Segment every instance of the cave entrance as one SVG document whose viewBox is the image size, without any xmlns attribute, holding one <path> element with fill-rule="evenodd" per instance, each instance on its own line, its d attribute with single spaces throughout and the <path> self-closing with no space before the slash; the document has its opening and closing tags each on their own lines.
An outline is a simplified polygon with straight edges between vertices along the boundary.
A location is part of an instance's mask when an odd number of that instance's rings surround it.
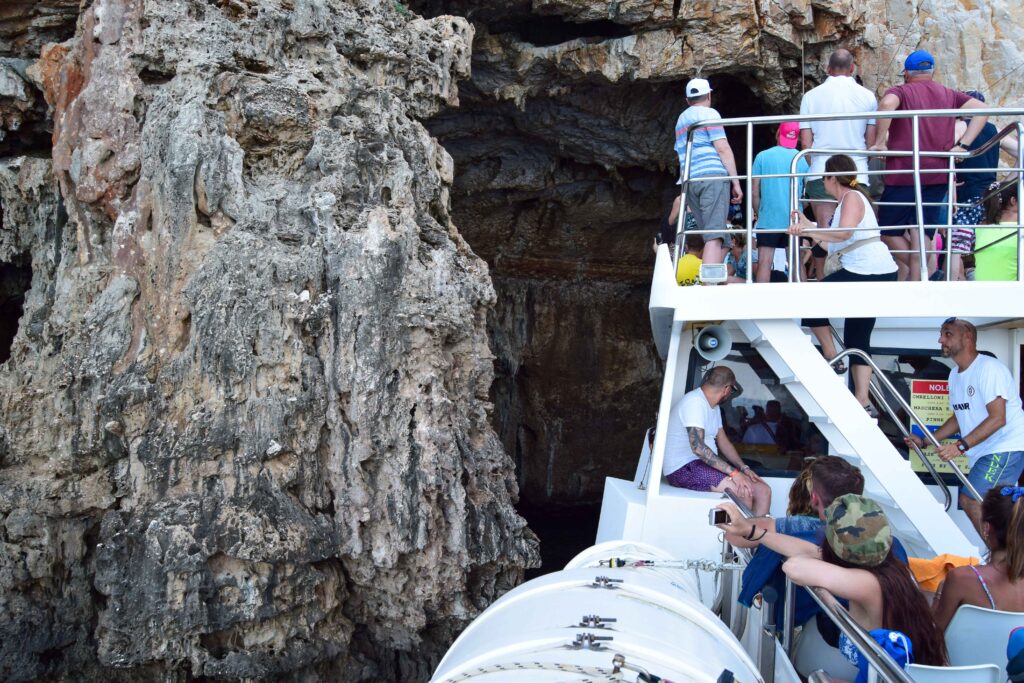
<svg viewBox="0 0 1024 683">
<path fill-rule="evenodd" d="M 12 344 L 18 330 L 19 322 L 22 316 L 25 297 L 31 285 L 32 277 L 31 262 L 28 254 L 20 254 L 8 262 L 0 262 L 0 363 L 6 362 L 10 356 Z"/>
<path fill-rule="evenodd" d="M 713 89 L 711 105 L 725 118 L 742 118 L 768 116 L 774 113 L 768 110 L 752 89 L 742 78 L 729 74 L 717 74 L 709 77 Z M 746 134 L 745 128 L 741 126 L 726 127 L 726 134 L 735 156 L 739 175 L 744 175 L 747 163 Z M 775 129 L 763 125 L 754 127 L 754 136 L 753 147 L 754 155 L 775 145 Z M 680 90 L 686 84 L 680 83 Z"/>
<path fill-rule="evenodd" d="M 463 14 L 478 26 L 477 36 L 505 35 L 510 44 L 523 43 L 535 61 L 530 74 L 523 74 L 500 53 L 491 42 L 474 46 L 471 81 L 459 83 L 460 107 L 443 111 L 423 122 L 455 161 L 455 177 L 451 195 L 452 220 L 475 253 L 487 262 L 498 299 L 488 316 L 489 341 L 495 360 L 492 421 L 507 453 L 514 458 L 520 493 L 519 510 L 542 540 L 543 572 L 557 568 L 594 538 L 605 477 L 632 478 L 645 431 L 655 422 L 664 368 L 652 341 L 648 309 L 655 234 L 679 190 L 674 134 L 676 120 L 685 107 L 685 78 L 658 81 L 624 77 L 614 81 L 557 66 L 558 49 L 533 49 L 578 40 L 594 44 L 630 34 L 631 27 L 609 21 L 573 22 L 572 17 L 536 16 L 525 1 L 411 0 L 411 9 L 434 16 L 443 13 Z M 762 90 L 752 70 L 707 75 L 715 91 L 712 103 L 725 118 L 771 114 L 757 93 Z M 745 173 L 748 153 L 743 126 L 727 129 L 740 173 Z M 517 78 L 545 84 L 515 102 L 495 95 L 506 89 L 523 89 Z M 775 145 L 772 130 L 755 128 L 754 153 Z"/>
</svg>

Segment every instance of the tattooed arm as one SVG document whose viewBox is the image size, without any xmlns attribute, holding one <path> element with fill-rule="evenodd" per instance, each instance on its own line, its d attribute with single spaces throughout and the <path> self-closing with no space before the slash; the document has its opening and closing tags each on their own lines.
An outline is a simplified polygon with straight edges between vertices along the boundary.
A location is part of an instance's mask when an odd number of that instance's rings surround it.
<svg viewBox="0 0 1024 683">
<path fill-rule="evenodd" d="M 691 450 L 702 461 L 709 466 L 728 475 L 736 468 L 724 459 L 720 457 L 710 448 L 706 444 L 704 440 L 705 432 L 703 428 L 688 426 L 686 429 Z"/>
</svg>

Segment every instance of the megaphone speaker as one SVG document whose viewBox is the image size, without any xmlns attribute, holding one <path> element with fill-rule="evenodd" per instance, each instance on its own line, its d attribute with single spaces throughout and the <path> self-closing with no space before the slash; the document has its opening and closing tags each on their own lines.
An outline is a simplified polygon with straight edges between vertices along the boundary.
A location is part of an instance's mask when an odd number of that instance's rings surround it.
<svg viewBox="0 0 1024 683">
<path fill-rule="evenodd" d="M 730 333 L 723 327 L 719 325 L 710 325 L 700 330 L 695 339 L 695 346 L 700 356 L 709 361 L 717 361 L 726 357 L 732 349 L 732 339 Z"/>
</svg>

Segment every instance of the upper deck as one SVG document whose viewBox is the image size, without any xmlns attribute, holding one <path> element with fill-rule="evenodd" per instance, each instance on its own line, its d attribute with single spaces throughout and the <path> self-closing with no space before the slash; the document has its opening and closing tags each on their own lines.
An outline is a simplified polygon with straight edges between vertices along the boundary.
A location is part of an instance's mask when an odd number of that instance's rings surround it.
<svg viewBox="0 0 1024 683">
<path fill-rule="evenodd" d="M 960 226 L 952 222 L 956 209 L 968 205 L 955 199 L 955 177 L 958 161 L 978 155 L 1007 138 L 1017 139 L 1016 164 L 996 169 L 975 169 L 971 172 L 1003 173 L 1000 188 L 1014 186 L 1018 197 L 1016 226 L 1000 225 L 1001 229 L 1016 227 L 1017 281 L 951 281 L 947 273 L 945 281 L 924 281 L 842 283 L 800 282 L 797 253 L 800 248 L 798 238 L 789 237 L 789 283 L 753 283 L 752 249 L 747 249 L 747 282 L 716 286 L 677 286 L 674 267 L 687 233 L 680 210 L 674 253 L 662 244 L 658 251 L 651 290 L 650 309 L 657 337 L 662 337 L 670 320 L 702 321 L 823 317 L 930 318 L 955 316 L 990 319 L 994 322 L 1024 319 L 1024 262 L 1021 258 L 1024 218 L 1024 177 L 1022 173 L 1020 140 L 1024 127 L 1019 120 L 1004 124 L 997 137 L 975 152 L 921 151 L 916 142 L 910 151 L 821 150 L 812 148 L 798 152 L 787 175 L 754 175 L 753 170 L 753 143 L 755 126 L 774 126 L 784 122 L 882 118 L 881 112 L 859 114 L 763 117 L 744 119 L 725 119 L 692 126 L 688 133 L 687 154 L 682 169 L 681 197 L 683 206 L 688 188 L 709 178 L 689 178 L 689 163 L 694 131 L 711 124 L 744 129 L 747 148 L 745 174 L 727 177 L 741 181 L 744 191 L 744 228 L 732 231 L 746 235 L 748 246 L 761 230 L 752 221 L 752 180 L 768 178 L 790 179 L 790 212 L 803 207 L 797 195 L 797 179 L 813 175 L 796 171 L 799 160 L 809 154 L 844 154 L 864 156 L 911 157 L 915 170 L 920 168 L 922 158 L 942 158 L 948 162 L 945 224 L 929 225 L 923 221 L 923 207 L 930 205 L 922 199 L 920 174 L 915 174 L 915 209 L 918 223 L 907 227 L 923 236 L 926 228 L 945 230 L 961 227 L 981 231 L 996 225 Z M 910 119 L 915 132 L 925 118 L 963 115 L 961 110 L 886 111 L 885 117 Z M 989 116 L 1004 122 L 1024 116 L 1024 108 L 970 110 L 973 116 Z M 943 250 L 927 249 L 923 238 L 914 254 L 923 265 L 931 255 L 945 255 L 947 262 L 953 254 L 948 239 Z M 867 174 L 884 177 L 889 172 L 875 169 Z M 713 230 L 689 231 L 701 235 Z"/>
</svg>

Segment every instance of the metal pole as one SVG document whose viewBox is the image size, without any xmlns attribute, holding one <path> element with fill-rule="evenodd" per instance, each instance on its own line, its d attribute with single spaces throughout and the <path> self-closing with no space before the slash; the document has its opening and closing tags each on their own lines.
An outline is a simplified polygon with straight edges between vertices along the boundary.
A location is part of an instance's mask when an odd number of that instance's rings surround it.
<svg viewBox="0 0 1024 683">
<path fill-rule="evenodd" d="M 917 228 L 919 240 L 919 273 L 921 281 L 928 281 L 927 271 L 926 238 L 924 227 L 922 184 L 920 174 L 919 116 L 915 115 L 911 117 L 913 143 L 912 147 L 913 175 L 915 194 L 915 204 Z"/>
<path fill-rule="evenodd" d="M 689 177 L 689 169 L 692 156 L 693 138 L 692 126 L 687 135 L 687 139 L 684 160 L 681 170 L 681 184 L 679 213 L 677 219 L 677 228 L 675 246 L 675 258 L 673 262 L 676 268 L 678 268 L 678 263 L 684 248 L 685 232 L 684 228 L 685 223 L 686 200 Z"/>
<path fill-rule="evenodd" d="M 746 283 L 752 283 L 753 265 L 752 253 L 753 249 L 752 194 L 753 136 L 753 122 L 748 122 L 746 128 L 746 182 L 745 213 L 746 237 Z"/>
<path fill-rule="evenodd" d="M 793 235 L 789 235 L 789 259 L 790 263 L 789 282 L 801 282 L 800 263 L 800 240 L 799 236 Z M 790 194 L 789 210 L 787 215 L 791 218 L 793 213 L 797 211 L 798 199 L 797 185 L 795 175 L 790 175 Z M 806 150 L 794 156 L 790 168 L 791 174 L 796 174 L 799 161 L 806 154 Z"/>
<path fill-rule="evenodd" d="M 947 225 L 946 238 L 945 281 L 951 281 L 952 235 L 954 220 L 955 173 L 955 162 L 954 158 L 950 157 L 948 162 L 949 168 L 949 174 L 947 188 Z"/>
<path fill-rule="evenodd" d="M 775 605 L 779 597 L 776 590 L 770 586 L 765 586 L 762 591 L 762 628 L 760 641 L 759 668 L 765 683 L 774 683 L 775 678 L 776 638 Z"/>
<path fill-rule="evenodd" d="M 783 648 L 787 655 L 792 656 L 794 630 L 795 626 L 795 586 L 787 577 L 784 598 L 784 608 L 782 642 Z"/>
<path fill-rule="evenodd" d="M 1024 174 L 1018 172 L 1016 181 L 1017 185 L 1017 230 L 1018 234 L 1017 247 L 1017 277 L 1018 281 L 1024 280 L 1024 262 L 1022 262 L 1022 239 L 1021 226 L 1024 225 Z M 1024 132 L 1024 125 L 1019 120 L 1015 124 L 1016 128 L 1018 148 L 1017 155 L 1017 168 L 1021 168 L 1022 156 L 1021 144 L 1022 142 L 1022 132 Z"/>
</svg>

